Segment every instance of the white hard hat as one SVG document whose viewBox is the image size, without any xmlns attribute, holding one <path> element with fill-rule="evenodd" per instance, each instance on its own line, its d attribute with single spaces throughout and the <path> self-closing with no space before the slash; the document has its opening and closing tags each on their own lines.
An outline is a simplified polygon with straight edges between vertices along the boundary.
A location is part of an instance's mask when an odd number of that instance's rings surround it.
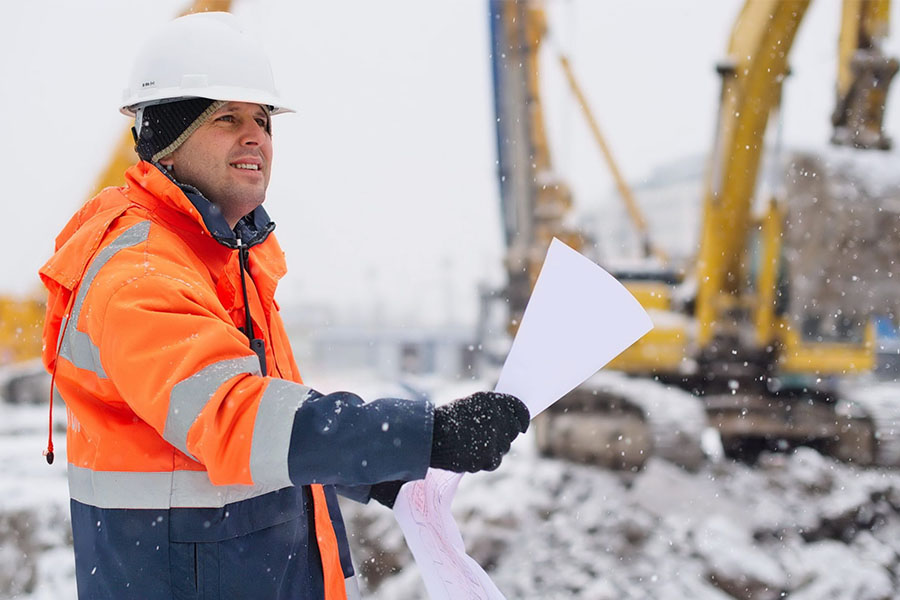
<svg viewBox="0 0 900 600">
<path fill-rule="evenodd" d="M 135 116 L 137 110 L 148 105 L 192 97 L 200 97 L 215 100 L 246 102 L 270 106 L 272 114 L 294 111 L 284 105 L 275 87 L 271 67 L 259 41 L 244 31 L 236 17 L 226 12 L 207 12 L 183 16 L 168 23 L 151 36 L 138 52 L 120 110 L 124 115 Z"/>
</svg>

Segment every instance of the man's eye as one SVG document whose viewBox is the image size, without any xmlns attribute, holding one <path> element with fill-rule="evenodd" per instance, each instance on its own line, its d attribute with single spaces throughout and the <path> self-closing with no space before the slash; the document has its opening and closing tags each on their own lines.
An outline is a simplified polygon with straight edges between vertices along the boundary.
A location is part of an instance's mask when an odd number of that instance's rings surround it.
<svg viewBox="0 0 900 600">
<path fill-rule="evenodd" d="M 232 122 L 234 121 L 234 116 L 232 115 L 223 115 L 219 117 L 218 116 L 217 121 L 221 121 Z"/>
<path fill-rule="evenodd" d="M 257 117 L 256 122 L 260 127 L 265 128 L 267 127 L 267 121 L 262 118 L 258 118 Z"/>
</svg>

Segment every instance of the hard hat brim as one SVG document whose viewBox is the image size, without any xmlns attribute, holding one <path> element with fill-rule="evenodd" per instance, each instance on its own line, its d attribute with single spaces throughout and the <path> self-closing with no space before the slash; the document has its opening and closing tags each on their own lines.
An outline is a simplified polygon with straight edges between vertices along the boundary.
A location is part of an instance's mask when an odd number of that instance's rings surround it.
<svg viewBox="0 0 900 600">
<path fill-rule="evenodd" d="M 281 98 L 254 90 L 239 89 L 221 86 L 211 86 L 191 89 L 157 89 L 141 97 L 132 97 L 126 98 L 126 103 L 120 107 L 120 112 L 127 116 L 134 117 L 138 108 L 147 106 L 197 97 L 230 102 L 244 102 L 269 106 L 272 115 L 297 111 L 293 108 L 283 105 Z"/>
</svg>

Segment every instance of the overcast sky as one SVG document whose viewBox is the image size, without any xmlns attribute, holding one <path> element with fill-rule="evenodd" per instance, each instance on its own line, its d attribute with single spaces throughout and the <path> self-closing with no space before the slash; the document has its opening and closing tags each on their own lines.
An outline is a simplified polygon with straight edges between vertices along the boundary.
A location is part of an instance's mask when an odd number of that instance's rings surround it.
<svg viewBox="0 0 900 600">
<path fill-rule="evenodd" d="M 482 279 L 500 283 L 502 252 L 495 156 L 486 0 L 408 0 L 362 1 L 234 0 L 234 12 L 262 37 L 271 54 L 278 86 L 300 112 L 275 118 L 275 164 L 266 207 L 276 222 L 290 269 L 278 296 L 285 307 L 314 302 L 363 317 L 378 313 L 404 323 L 470 320 L 476 312 L 475 284 Z M 7 136 L 2 151 L 5 226 L 0 293 L 23 293 L 37 286 L 36 271 L 51 253 L 54 236 L 85 199 L 128 121 L 117 110 L 138 39 L 187 5 L 185 0 L 80 0 L 76 2 L 8 2 L 0 26 L 0 107 Z M 569 55 L 625 175 L 638 183 L 660 164 L 707 152 L 712 139 L 719 84 L 713 65 L 724 56 L 731 27 L 742 3 L 737 0 L 684 1 L 561 0 L 548 2 L 553 41 Z M 786 144 L 819 147 L 827 143 L 833 98 L 834 64 L 840 2 L 819 0 L 813 4 L 794 45 L 783 115 Z M 607 194 L 612 182 L 553 63 L 547 59 L 544 78 L 555 163 L 574 188 L 578 210 L 589 210 Z M 900 99 L 895 89 L 890 98 L 888 130 L 900 140 Z M 900 40 L 894 39 L 887 50 L 900 55 Z"/>
</svg>

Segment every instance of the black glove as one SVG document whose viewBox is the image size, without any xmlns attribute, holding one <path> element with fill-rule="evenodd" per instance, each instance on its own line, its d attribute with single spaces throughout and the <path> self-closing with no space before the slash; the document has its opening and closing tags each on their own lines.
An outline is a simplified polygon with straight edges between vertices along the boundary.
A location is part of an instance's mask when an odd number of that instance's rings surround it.
<svg viewBox="0 0 900 600">
<path fill-rule="evenodd" d="M 494 392 L 480 392 L 435 409 L 434 418 L 434 430 L 430 463 L 432 467 L 457 472 L 473 472 L 496 469 L 500 464 L 503 455 L 509 450 L 511 442 L 528 428 L 530 417 L 528 409 L 519 399 L 511 395 Z"/>
<path fill-rule="evenodd" d="M 402 486 L 407 481 L 399 480 L 382 482 L 372 485 L 370 489 L 370 498 L 375 500 L 389 508 L 393 508 L 397 496 Z"/>
</svg>

